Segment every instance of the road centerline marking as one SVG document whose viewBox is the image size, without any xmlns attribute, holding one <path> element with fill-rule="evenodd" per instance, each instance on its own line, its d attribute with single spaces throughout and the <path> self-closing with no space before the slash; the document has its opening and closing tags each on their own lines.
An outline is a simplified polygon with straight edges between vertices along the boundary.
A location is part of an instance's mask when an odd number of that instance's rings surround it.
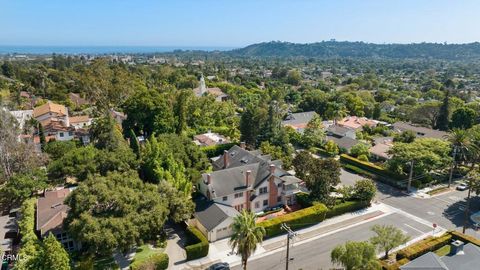
<svg viewBox="0 0 480 270">
<path fill-rule="evenodd" d="M 408 224 L 404 223 L 404 225 L 414 230 L 423 234 L 426 233 Z"/>
</svg>

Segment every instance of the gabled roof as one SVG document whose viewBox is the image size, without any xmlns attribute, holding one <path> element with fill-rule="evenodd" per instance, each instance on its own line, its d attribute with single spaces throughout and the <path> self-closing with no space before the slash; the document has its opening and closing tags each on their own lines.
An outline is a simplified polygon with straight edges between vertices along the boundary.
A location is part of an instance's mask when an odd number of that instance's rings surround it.
<svg viewBox="0 0 480 270">
<path fill-rule="evenodd" d="M 444 137 L 449 133 L 442 131 L 436 130 L 424 127 L 416 126 L 403 122 L 397 122 L 392 125 L 394 130 L 398 132 L 409 131 L 411 131 L 415 133 L 417 137 L 424 138 L 431 138 L 444 139 Z"/>
<path fill-rule="evenodd" d="M 287 116 L 282 123 L 285 126 L 290 126 L 296 129 L 298 129 L 305 128 L 312 118 L 316 115 L 316 111 L 311 111 L 307 112 L 304 112 L 294 113 L 287 115 Z"/>
<path fill-rule="evenodd" d="M 69 120 L 70 124 L 80 123 L 84 122 L 88 122 L 90 118 L 89 117 L 88 115 L 82 115 L 80 116 L 75 116 L 69 117 Z"/>
<path fill-rule="evenodd" d="M 248 151 L 234 144 L 228 151 L 228 166 L 225 168 L 231 168 L 256 163 L 263 161 L 260 151 Z M 216 170 L 224 169 L 224 160 L 223 156 L 213 162 L 213 169 Z"/>
<path fill-rule="evenodd" d="M 463 254 L 451 255 L 447 255 L 440 258 L 448 268 L 448 269 L 453 270 L 453 269 L 458 270 L 480 269 L 480 248 L 472 243 L 464 244 Z"/>
<path fill-rule="evenodd" d="M 348 132 L 355 132 L 355 130 L 351 128 L 337 125 L 332 125 L 327 128 L 327 132 L 335 135 L 343 137 L 344 135 L 345 137 Z"/>
<path fill-rule="evenodd" d="M 65 106 L 48 101 L 47 103 L 33 109 L 33 117 L 36 118 L 43 115 L 50 113 L 56 113 L 59 115 L 64 116 L 67 114 L 67 110 Z"/>
<path fill-rule="evenodd" d="M 326 138 L 327 141 L 334 141 L 340 148 L 344 148 L 348 150 L 349 150 L 355 145 L 359 143 L 360 143 L 360 141 L 347 137 L 343 137 L 339 138 L 335 136 L 333 136 L 327 135 Z"/>
<path fill-rule="evenodd" d="M 62 227 L 63 221 L 67 216 L 69 210 L 68 206 L 64 204 L 64 201 L 70 192 L 70 189 L 65 188 L 59 190 L 49 191 L 45 192 L 44 197 L 40 197 L 37 201 L 37 221 L 36 228 L 42 236 L 52 230 L 57 229 Z"/>
<path fill-rule="evenodd" d="M 348 116 L 343 119 L 337 122 L 337 124 L 342 126 L 349 127 L 354 129 L 358 129 L 363 127 L 364 126 L 376 126 L 378 123 L 378 121 L 366 118 L 367 117 Z"/>
<path fill-rule="evenodd" d="M 247 171 L 251 171 L 249 186 L 251 188 L 256 188 L 271 176 L 270 169 L 270 165 L 275 165 L 275 168 L 273 176 L 285 182 L 301 182 L 301 180 L 291 175 L 281 168 L 281 162 L 277 160 L 272 162 L 270 155 L 261 155 L 261 153 L 257 151 L 252 151 L 250 152 L 237 146 L 234 146 L 224 154 L 228 155 L 229 160 L 227 168 L 223 170 L 223 156 L 214 161 L 214 171 L 210 173 L 211 183 L 208 188 L 212 197 L 221 197 L 233 194 L 247 189 L 246 182 L 246 175 Z M 201 180 L 205 183 L 207 182 L 208 174 L 204 173 Z"/>
<path fill-rule="evenodd" d="M 237 216 L 239 213 L 236 209 L 230 206 L 218 203 L 210 202 L 205 203 L 197 203 L 196 211 L 194 214 L 195 218 L 209 231 L 213 230 L 215 228 L 228 218 Z"/>
<path fill-rule="evenodd" d="M 441 260 L 439 256 L 432 252 L 429 252 L 404 265 L 399 268 L 402 270 L 449 270 L 449 269 Z"/>
</svg>

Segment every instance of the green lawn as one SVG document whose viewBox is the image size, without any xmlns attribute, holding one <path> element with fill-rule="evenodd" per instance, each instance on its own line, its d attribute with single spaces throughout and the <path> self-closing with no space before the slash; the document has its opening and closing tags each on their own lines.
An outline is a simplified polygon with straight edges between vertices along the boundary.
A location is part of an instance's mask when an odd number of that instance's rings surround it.
<svg viewBox="0 0 480 270">
<path fill-rule="evenodd" d="M 450 253 L 450 249 L 451 249 L 450 245 L 446 245 L 442 247 L 435 251 L 436 254 L 441 257 L 449 254 Z"/>
<path fill-rule="evenodd" d="M 143 245 L 138 248 L 137 248 L 135 256 L 133 260 L 132 259 L 132 263 L 140 264 L 151 256 L 156 254 L 163 253 L 164 249 L 151 249 L 149 245 Z"/>
</svg>

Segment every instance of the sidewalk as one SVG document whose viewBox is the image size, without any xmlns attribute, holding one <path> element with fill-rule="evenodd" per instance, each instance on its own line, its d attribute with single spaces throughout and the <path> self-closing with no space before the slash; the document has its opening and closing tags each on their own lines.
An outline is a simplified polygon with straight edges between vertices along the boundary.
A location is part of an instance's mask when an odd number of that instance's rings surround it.
<svg viewBox="0 0 480 270">
<path fill-rule="evenodd" d="M 309 240 L 313 240 L 318 237 L 339 231 L 351 226 L 355 226 L 362 223 L 371 221 L 372 220 L 394 212 L 391 208 L 383 204 L 373 204 L 371 207 L 354 212 L 328 219 L 318 224 L 296 231 L 298 234 L 296 238 L 295 245 Z M 187 262 L 184 264 L 179 264 L 177 269 L 205 269 L 210 265 L 219 262 L 227 262 L 232 266 L 240 263 L 240 257 L 231 253 L 231 248 L 228 243 L 228 239 L 224 239 L 210 244 L 210 248 L 208 256 L 197 260 Z M 258 246 L 256 251 L 251 257 L 265 256 L 286 245 L 286 241 L 285 234 L 265 240 L 262 244 Z"/>
</svg>

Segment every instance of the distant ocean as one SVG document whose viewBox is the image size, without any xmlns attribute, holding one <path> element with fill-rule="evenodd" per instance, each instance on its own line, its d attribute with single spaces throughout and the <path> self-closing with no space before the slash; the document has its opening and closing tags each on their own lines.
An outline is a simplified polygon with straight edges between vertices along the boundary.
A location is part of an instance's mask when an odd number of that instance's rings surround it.
<svg viewBox="0 0 480 270">
<path fill-rule="evenodd" d="M 166 47 L 156 46 L 158 47 L 150 46 L 8 46 L 0 45 L 0 54 L 35 54 L 40 55 L 56 53 L 59 54 L 110 54 L 117 53 L 121 54 L 130 53 L 159 53 L 172 52 L 176 50 L 190 50 L 213 51 L 224 51 L 234 49 L 234 47 Z"/>
</svg>

